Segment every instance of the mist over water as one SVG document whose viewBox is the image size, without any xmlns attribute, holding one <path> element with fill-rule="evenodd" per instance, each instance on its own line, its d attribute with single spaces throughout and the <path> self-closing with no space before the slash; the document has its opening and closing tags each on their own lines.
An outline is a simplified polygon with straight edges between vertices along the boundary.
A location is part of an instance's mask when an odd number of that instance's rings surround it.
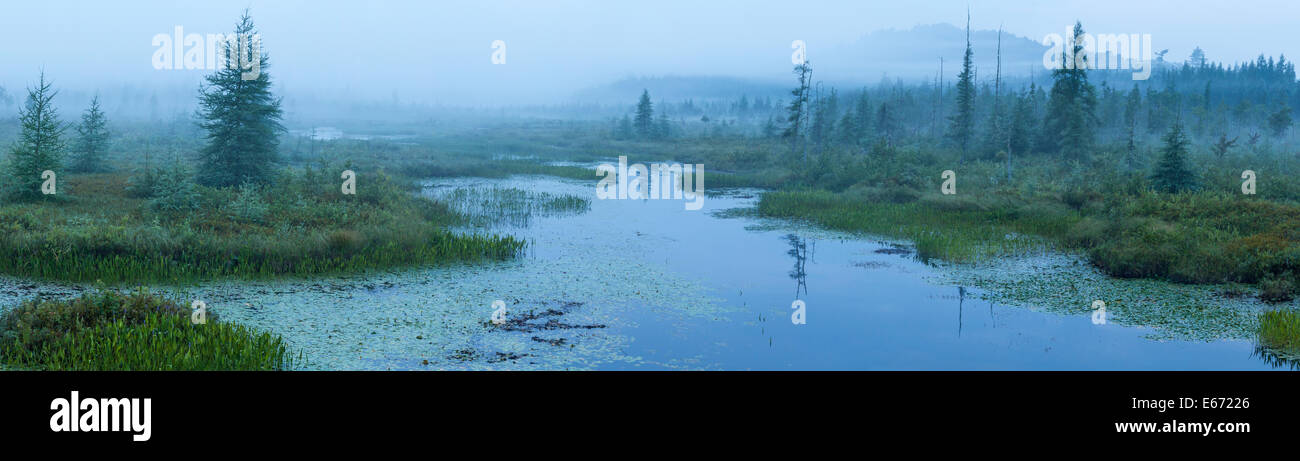
<svg viewBox="0 0 1300 461">
<path fill-rule="evenodd" d="M 611 103 L 637 96 L 608 86 L 621 79 L 674 76 L 723 77 L 747 82 L 753 92 L 775 92 L 788 82 L 791 41 L 804 40 L 820 81 L 851 88 L 899 78 L 910 81 L 953 80 L 959 70 L 967 2 L 952 0 L 927 2 L 925 7 L 876 1 L 748 2 L 697 2 L 672 0 L 647 4 L 569 1 L 472 3 L 399 1 L 361 4 L 347 1 L 204 2 L 136 1 L 123 5 L 100 2 L 10 2 L 0 12 L 0 84 L 12 94 L 33 83 L 42 68 L 63 92 L 59 105 L 80 106 L 95 92 L 105 96 L 107 110 L 123 115 L 166 118 L 192 112 L 195 90 L 206 70 L 155 70 L 151 64 L 153 36 L 183 29 L 184 34 L 229 33 L 239 13 L 248 6 L 264 38 L 277 91 L 284 98 L 289 118 L 360 109 L 381 113 L 375 106 L 478 107 Z M 1064 33 L 1078 19 L 1096 33 L 1152 34 L 1156 51 L 1167 49 L 1170 62 L 1181 62 L 1199 45 L 1213 61 L 1232 63 L 1253 59 L 1257 54 L 1300 56 L 1300 45 L 1275 38 L 1289 35 L 1300 7 L 1292 1 L 1257 1 L 1249 8 L 1235 8 L 1221 2 L 1129 2 L 1108 0 L 1054 2 L 1012 1 L 969 4 L 979 79 L 992 79 L 996 29 L 1004 29 L 1004 75 L 1046 79 L 1040 64 L 1043 36 Z M 664 97 L 737 97 L 742 90 L 733 86 L 725 91 L 701 86 Z M 492 64 L 493 41 L 506 44 L 506 64 Z M 939 76 L 939 59 L 948 63 Z"/>
</svg>

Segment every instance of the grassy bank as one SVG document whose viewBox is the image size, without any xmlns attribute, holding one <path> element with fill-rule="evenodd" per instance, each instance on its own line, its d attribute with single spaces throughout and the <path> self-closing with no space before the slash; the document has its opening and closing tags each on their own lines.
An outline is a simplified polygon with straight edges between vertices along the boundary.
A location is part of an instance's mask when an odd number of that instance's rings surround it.
<svg viewBox="0 0 1300 461">
<path fill-rule="evenodd" d="M 408 186 L 377 173 L 358 175 L 355 195 L 343 195 L 339 169 L 309 169 L 285 171 L 267 186 L 216 190 L 184 182 L 180 172 L 156 171 L 152 176 L 116 174 L 68 176 L 55 199 L 36 203 L 11 203 L 0 206 L 0 272 L 18 276 L 74 281 L 132 282 L 187 282 L 216 277 L 260 277 L 314 275 L 413 265 L 460 263 L 511 258 L 523 249 L 524 242 L 507 236 L 454 234 L 445 228 L 460 223 L 464 218 L 442 204 L 413 195 Z"/>
<path fill-rule="evenodd" d="M 6 368 L 46 370 L 280 370 L 290 368 L 295 359 L 278 336 L 223 322 L 209 312 L 205 324 L 192 324 L 190 307 L 184 303 L 159 297 L 141 290 L 128 295 L 108 291 L 64 301 L 31 300 L 5 312 L 0 318 L 0 360 Z"/>
<path fill-rule="evenodd" d="M 1034 236 L 1045 235 L 1060 235 L 1079 218 L 1077 213 L 1062 207 L 996 207 L 966 199 L 949 200 L 945 197 L 935 195 L 901 203 L 892 203 L 872 191 L 856 190 L 840 193 L 818 190 L 770 191 L 763 195 L 758 206 L 761 216 L 801 219 L 835 230 L 876 234 L 915 241 L 918 257 L 927 260 L 933 258 L 957 262 L 969 262 L 985 257 L 1017 253 L 1043 247 L 1052 242 Z"/>
<path fill-rule="evenodd" d="M 1129 278 L 1151 278 L 1183 283 L 1258 283 L 1261 299 L 1276 303 L 1294 298 L 1300 279 L 1300 206 L 1289 200 L 1262 200 L 1254 196 L 1211 190 L 1179 194 L 1161 194 L 1144 189 L 1135 176 L 1116 175 L 1115 183 L 1091 188 L 1060 187 L 1014 188 L 991 185 L 969 187 L 955 195 L 943 195 L 920 188 L 853 186 L 840 191 L 789 189 L 765 193 L 757 207 L 763 216 L 800 219 L 833 229 L 884 235 L 915 241 L 919 257 L 969 263 L 980 258 L 1051 248 L 1082 252 L 1108 275 Z"/>
</svg>

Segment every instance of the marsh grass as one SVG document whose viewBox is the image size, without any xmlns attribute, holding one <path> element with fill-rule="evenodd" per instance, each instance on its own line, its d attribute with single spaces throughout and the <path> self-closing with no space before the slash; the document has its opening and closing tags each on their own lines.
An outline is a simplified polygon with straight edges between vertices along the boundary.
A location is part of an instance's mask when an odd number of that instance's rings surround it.
<svg viewBox="0 0 1300 461">
<path fill-rule="evenodd" d="M 1079 251 L 1106 274 L 1117 277 L 1161 279 L 1181 283 L 1243 283 L 1260 285 L 1260 298 L 1273 303 L 1292 299 L 1300 284 L 1300 214 L 1300 206 L 1289 202 L 1270 202 L 1236 194 L 1210 191 L 1175 195 L 1139 191 L 1093 194 L 1070 192 L 1032 194 L 1009 190 L 950 196 L 869 189 L 850 189 L 840 192 L 795 189 L 766 192 L 757 206 L 762 216 L 801 219 L 833 229 L 890 236 L 915 241 L 918 258 L 970 263 L 983 258 L 1052 249 Z"/>
<path fill-rule="evenodd" d="M 1277 310 L 1260 314 L 1260 322 L 1257 334 L 1257 339 L 1260 345 L 1273 351 L 1276 355 L 1293 360 L 1300 360 L 1300 312 L 1292 310 Z"/>
<path fill-rule="evenodd" d="M 291 354 L 278 336 L 221 321 L 210 311 L 205 324 L 193 324 L 190 317 L 191 311 L 184 303 L 154 295 L 141 289 L 129 294 L 105 291 L 63 301 L 30 300 L 0 315 L 0 361 L 7 367 L 18 369 L 56 370 L 279 370 L 288 369 L 303 356 Z"/>
<path fill-rule="evenodd" d="M 977 204 L 944 204 L 935 199 L 898 204 L 862 199 L 826 191 L 813 190 L 809 191 L 776 191 L 764 193 L 757 207 L 762 216 L 802 219 L 831 229 L 880 235 L 911 240 L 915 243 L 918 258 L 924 261 L 935 259 L 956 262 L 972 262 L 988 257 L 1044 250 L 1051 243 L 1033 236 L 1044 231 L 1036 220 L 1006 214 L 999 210 L 984 209 Z M 1077 219 L 1065 211 L 1059 210 L 1063 219 Z"/>
<path fill-rule="evenodd" d="M 526 227 L 535 216 L 569 216 L 585 213 L 590 209 L 591 199 L 567 194 L 558 195 L 545 192 L 537 192 L 520 189 L 491 186 L 492 187 L 463 187 L 438 195 L 439 199 L 448 204 L 455 211 L 467 217 L 470 225 L 487 228 L 503 225 Z"/>
<path fill-rule="evenodd" d="M 336 170 L 310 169 L 283 172 L 270 186 L 238 190 L 197 187 L 200 207 L 190 211 L 164 212 L 148 205 L 148 200 L 127 194 L 125 175 L 70 176 L 67 180 L 70 199 L 63 205 L 11 204 L 0 207 L 0 272 L 12 275 L 57 280 L 119 282 L 189 282 L 220 277 L 262 278 L 340 273 L 404 266 L 458 263 L 506 259 L 521 253 L 526 243 L 508 236 L 456 234 L 447 229 L 466 220 L 447 206 L 410 193 L 406 186 L 380 173 L 363 174 L 356 195 L 342 195 Z M 250 202 L 260 207 L 255 215 L 244 212 Z"/>
</svg>

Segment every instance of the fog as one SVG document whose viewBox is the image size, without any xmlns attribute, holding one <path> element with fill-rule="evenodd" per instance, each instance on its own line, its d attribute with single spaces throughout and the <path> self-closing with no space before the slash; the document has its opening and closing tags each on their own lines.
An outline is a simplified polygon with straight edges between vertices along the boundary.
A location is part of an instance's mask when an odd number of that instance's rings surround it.
<svg viewBox="0 0 1300 461">
<path fill-rule="evenodd" d="M 1109 0 L 1069 1 L 927 1 L 923 7 L 911 2 L 857 1 L 657 1 L 653 2 L 563 1 L 424 2 L 254 1 L 195 2 L 135 1 L 125 3 L 86 1 L 7 2 L 0 9 L 0 84 L 14 94 L 34 82 L 42 68 L 64 93 L 79 98 L 96 92 L 150 94 L 171 110 L 182 111 L 207 70 L 158 70 L 152 65 L 153 37 L 182 27 L 185 34 L 229 33 L 244 7 L 250 8 L 271 59 L 269 71 L 285 101 L 320 100 L 454 106 L 565 104 L 612 96 L 597 90 L 621 79 L 666 76 L 719 76 L 781 86 L 790 83 L 791 41 L 804 40 L 819 80 L 850 86 L 878 83 L 882 78 L 934 79 L 944 58 L 944 79 L 953 79 L 959 69 L 962 34 L 954 28 L 922 28 L 934 33 L 911 33 L 916 26 L 945 24 L 963 28 L 970 7 L 980 79 L 992 78 L 993 31 L 1002 28 L 1008 73 L 1029 74 L 1039 53 L 1032 47 L 1048 33 L 1063 34 L 1078 19 L 1093 33 L 1152 34 L 1155 50 L 1168 49 L 1169 60 L 1180 61 L 1199 45 L 1211 60 L 1232 63 L 1262 55 L 1300 56 L 1300 42 L 1290 40 L 1300 9 L 1295 1 L 1218 2 L 1214 1 L 1140 2 Z M 505 64 L 491 62 L 495 39 L 506 43 Z"/>
</svg>

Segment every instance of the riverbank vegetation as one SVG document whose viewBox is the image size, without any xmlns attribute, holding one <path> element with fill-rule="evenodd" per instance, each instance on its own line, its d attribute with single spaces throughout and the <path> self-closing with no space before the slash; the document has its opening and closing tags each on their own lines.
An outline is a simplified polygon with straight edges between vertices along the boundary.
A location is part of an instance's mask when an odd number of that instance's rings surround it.
<svg viewBox="0 0 1300 461">
<path fill-rule="evenodd" d="M 202 323 L 194 323 L 190 306 L 182 302 L 158 296 L 141 289 L 129 294 L 106 291 L 61 301 L 31 300 L 0 314 L 0 361 L 6 368 L 34 370 L 168 371 L 191 370 L 282 370 L 291 368 L 303 356 L 291 352 L 278 336 L 221 321 L 209 312 Z"/>
<path fill-rule="evenodd" d="M 145 179 L 118 174 L 73 175 L 64 182 L 65 196 L 57 202 L 8 204 L 0 207 L 0 271 L 8 274 L 47 279 L 92 282 L 188 282 L 226 276 L 258 278 L 326 274 L 391 267 L 498 260 L 513 257 L 523 249 L 524 242 L 508 236 L 454 234 L 446 228 L 461 223 L 465 218 L 435 201 L 415 196 L 406 186 L 381 175 L 361 176 L 355 195 L 344 195 L 335 174 L 342 169 L 309 168 L 279 172 L 276 180 L 265 185 L 215 189 L 191 183 L 183 170 L 155 170 Z"/>
</svg>

